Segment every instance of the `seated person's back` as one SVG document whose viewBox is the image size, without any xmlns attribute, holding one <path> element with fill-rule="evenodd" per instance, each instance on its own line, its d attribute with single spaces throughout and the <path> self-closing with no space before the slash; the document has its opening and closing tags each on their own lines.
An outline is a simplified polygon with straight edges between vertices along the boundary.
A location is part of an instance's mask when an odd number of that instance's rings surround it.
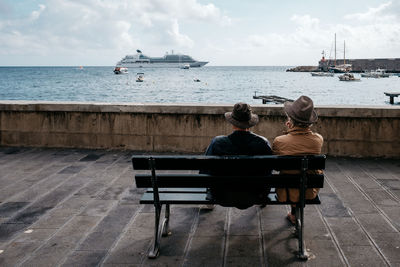
<svg viewBox="0 0 400 267">
<path fill-rule="evenodd" d="M 252 113 L 249 105 L 244 103 L 236 103 L 233 110 L 234 111 L 225 113 L 226 120 L 232 124 L 234 132 L 227 136 L 218 136 L 213 139 L 207 149 L 206 155 L 226 156 L 229 155 L 268 155 L 272 154 L 271 148 L 268 140 L 264 137 L 251 132 L 250 128 L 258 123 L 258 116 Z M 235 206 L 242 209 L 252 206 L 258 200 L 266 198 L 270 189 L 264 188 L 252 188 L 248 187 L 234 188 L 228 184 L 220 188 L 211 188 L 211 197 L 216 200 L 219 204 L 227 206 Z M 246 176 L 257 175 L 265 175 L 271 173 L 268 169 L 261 173 L 248 169 L 237 169 L 232 165 L 232 169 L 219 172 L 214 171 L 212 174 L 217 175 L 242 175 Z"/>
</svg>

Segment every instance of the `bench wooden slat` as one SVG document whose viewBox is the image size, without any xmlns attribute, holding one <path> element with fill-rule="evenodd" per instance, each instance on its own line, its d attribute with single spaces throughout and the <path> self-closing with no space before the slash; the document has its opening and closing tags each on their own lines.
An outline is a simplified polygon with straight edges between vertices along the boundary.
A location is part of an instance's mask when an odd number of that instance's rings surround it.
<svg viewBox="0 0 400 267">
<path fill-rule="evenodd" d="M 207 192 L 207 188 L 158 188 L 159 193 L 160 192 L 171 193 L 178 193 L 182 192 L 189 193 L 205 193 Z M 145 191 L 148 192 L 153 192 L 153 188 L 150 188 L 150 187 Z"/>
<path fill-rule="evenodd" d="M 236 186 L 241 187 L 245 184 L 247 186 L 260 186 L 282 188 L 287 187 L 298 188 L 300 184 L 300 179 L 299 175 L 282 175 L 276 174 L 268 176 L 249 176 L 244 178 L 243 176 L 216 176 L 204 174 L 157 174 L 157 183 L 160 188 L 191 188 L 195 187 L 199 188 L 203 187 L 224 186 L 228 185 L 232 187 Z M 150 174 L 136 174 L 135 177 L 137 188 L 147 188 L 152 186 Z M 309 175 L 307 186 L 310 188 L 323 188 L 324 176 L 322 175 Z"/>
<path fill-rule="evenodd" d="M 210 201 L 206 199 L 206 194 L 204 193 L 159 193 L 160 203 L 163 204 L 208 204 L 212 203 Z M 141 204 L 152 204 L 154 203 L 153 194 L 154 193 L 144 193 L 140 201 Z"/>
<path fill-rule="evenodd" d="M 214 202 L 206 199 L 206 193 L 193 193 L 189 191 L 187 192 L 165 192 L 161 193 L 161 190 L 159 194 L 161 204 L 214 204 Z M 153 192 L 145 192 L 140 200 L 140 204 L 154 204 L 154 198 Z M 273 193 L 268 195 L 269 201 L 266 203 L 255 203 L 258 204 L 278 205 L 287 204 L 294 204 L 290 202 L 278 202 L 275 193 Z M 319 197 L 318 195 L 315 199 L 310 200 L 306 200 L 306 205 L 321 204 Z"/>
<path fill-rule="evenodd" d="M 132 158 L 133 169 L 138 170 L 149 170 L 149 159 L 154 158 L 157 170 L 203 170 L 223 170 L 240 169 L 256 171 L 265 171 L 266 169 L 281 170 L 300 170 L 302 166 L 302 157 L 294 156 L 279 156 L 275 155 L 259 156 L 188 156 L 172 156 L 158 155 L 154 156 L 138 155 L 134 155 Z M 308 168 L 310 170 L 325 169 L 325 155 L 315 155 L 306 157 L 309 159 Z"/>
</svg>

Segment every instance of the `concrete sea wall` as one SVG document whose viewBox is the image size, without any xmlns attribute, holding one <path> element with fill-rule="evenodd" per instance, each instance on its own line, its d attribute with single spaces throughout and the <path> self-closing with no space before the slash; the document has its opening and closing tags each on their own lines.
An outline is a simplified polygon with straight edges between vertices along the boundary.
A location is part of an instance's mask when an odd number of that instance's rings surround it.
<svg viewBox="0 0 400 267">
<path fill-rule="evenodd" d="M 52 102 L 12 101 L 0 101 L 0 146 L 11 146 L 120 149 L 154 152 L 203 153 L 212 138 L 217 135 L 229 134 L 232 126 L 225 121 L 223 114 L 232 109 L 232 105 L 145 104 L 127 104 Z M 400 128 L 400 107 L 394 106 L 372 107 L 362 106 L 358 107 L 340 106 L 318 106 L 319 121 L 313 126 L 313 130 L 321 134 L 325 139 L 323 153 L 334 156 L 374 157 L 400 158 L 399 132 Z M 285 116 L 281 105 L 254 105 L 253 109 L 260 117 L 260 123 L 252 129 L 256 133 L 266 136 L 271 142 L 284 131 Z"/>
</svg>

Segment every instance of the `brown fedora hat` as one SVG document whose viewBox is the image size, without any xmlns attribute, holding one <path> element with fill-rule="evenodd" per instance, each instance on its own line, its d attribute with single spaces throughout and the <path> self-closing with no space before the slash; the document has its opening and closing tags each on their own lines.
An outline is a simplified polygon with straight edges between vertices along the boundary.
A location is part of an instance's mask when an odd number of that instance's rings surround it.
<svg viewBox="0 0 400 267">
<path fill-rule="evenodd" d="M 304 96 L 302 96 L 293 102 L 285 102 L 284 105 L 284 110 L 290 118 L 298 122 L 303 123 L 311 123 L 309 124 L 316 122 L 318 118 L 318 116 L 314 109 L 313 102 L 310 97 Z"/>
<path fill-rule="evenodd" d="M 233 110 L 234 111 L 225 113 L 225 116 L 226 120 L 235 126 L 244 129 L 249 128 L 257 124 L 259 120 L 258 116 L 252 112 L 250 105 L 242 102 L 241 102 L 234 104 Z"/>
</svg>

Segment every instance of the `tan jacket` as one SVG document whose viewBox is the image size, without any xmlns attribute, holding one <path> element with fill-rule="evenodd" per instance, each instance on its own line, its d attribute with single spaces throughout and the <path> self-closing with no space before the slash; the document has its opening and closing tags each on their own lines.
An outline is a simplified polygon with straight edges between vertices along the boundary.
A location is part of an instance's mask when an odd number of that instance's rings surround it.
<svg viewBox="0 0 400 267">
<path fill-rule="evenodd" d="M 287 134 L 276 137 L 272 144 L 273 153 L 279 155 L 316 155 L 321 153 L 323 142 L 323 138 L 320 134 L 312 132 L 310 129 L 306 129 L 297 127 L 293 127 L 295 128 L 289 129 Z M 291 202 L 298 202 L 299 198 L 299 189 L 290 189 L 276 188 L 278 200 L 283 202 L 287 200 L 287 193 Z M 316 197 L 319 191 L 319 188 L 310 188 L 306 190 L 306 199 L 312 199 Z M 281 171 L 281 173 L 297 173 L 297 171 Z M 317 172 L 322 173 L 322 170 Z"/>
</svg>

